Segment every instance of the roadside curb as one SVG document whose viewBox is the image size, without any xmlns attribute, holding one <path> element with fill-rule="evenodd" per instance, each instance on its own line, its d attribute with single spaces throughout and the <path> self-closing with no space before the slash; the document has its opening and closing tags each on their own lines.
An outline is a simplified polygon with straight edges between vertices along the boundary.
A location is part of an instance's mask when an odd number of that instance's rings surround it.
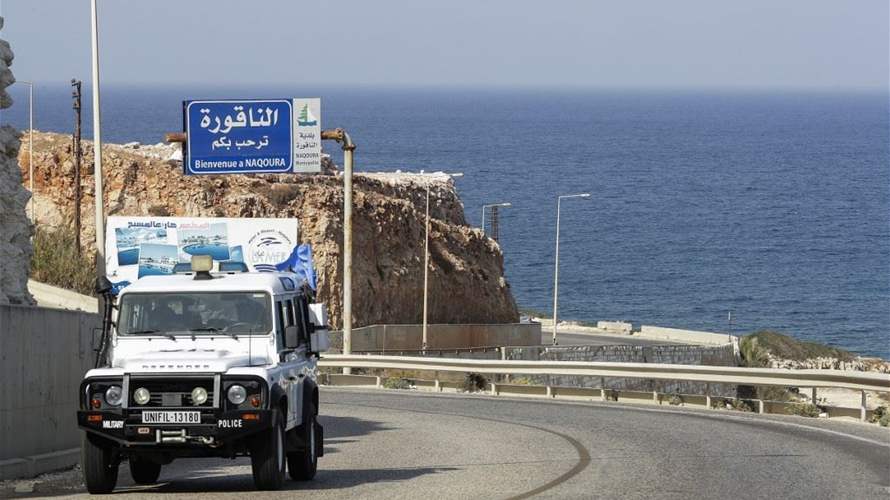
<svg viewBox="0 0 890 500">
<path fill-rule="evenodd" d="M 0 480 L 23 479 L 35 477 L 41 474 L 71 467 L 79 463 L 80 457 L 80 448 L 73 448 L 64 450 L 20 458 L 13 458 L 0 461 Z"/>
</svg>

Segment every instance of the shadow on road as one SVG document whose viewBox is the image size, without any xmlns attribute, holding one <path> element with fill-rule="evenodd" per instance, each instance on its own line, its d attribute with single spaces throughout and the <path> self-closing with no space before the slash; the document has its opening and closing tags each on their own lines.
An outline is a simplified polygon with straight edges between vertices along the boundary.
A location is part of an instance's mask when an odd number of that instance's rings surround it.
<svg viewBox="0 0 890 500">
<path fill-rule="evenodd" d="M 325 440 L 329 439 L 364 436 L 376 432 L 390 430 L 391 428 L 387 427 L 381 422 L 352 417 L 320 415 L 318 420 L 324 427 L 324 434 Z"/>
<path fill-rule="evenodd" d="M 127 465 L 121 463 L 117 493 L 141 494 L 146 493 L 169 493 L 215 491 L 254 491 L 251 474 L 232 474 L 232 465 L 249 467 L 249 459 L 243 458 L 234 462 L 221 458 L 196 461 L 189 459 L 178 460 L 164 468 L 167 473 L 162 472 L 161 484 L 154 486 L 134 486 L 130 479 Z M 284 489 L 306 489 L 343 488 L 368 482 L 385 481 L 399 481 L 447 469 L 436 468 L 422 469 L 401 469 L 325 470 L 321 468 L 315 481 L 305 483 L 287 482 Z M 325 455 L 339 452 L 338 446 L 355 441 L 362 436 L 392 429 L 381 422 L 353 417 L 320 415 L 319 420 L 325 430 Z M 85 492 L 79 470 L 69 470 L 49 477 L 35 479 L 32 491 L 15 492 L 12 488 L 0 489 L 0 498 L 27 498 L 69 495 Z"/>
<path fill-rule="evenodd" d="M 153 487 L 137 487 L 116 489 L 115 494 L 133 494 L 137 495 L 152 494 L 213 493 L 256 491 L 250 473 L 233 474 L 224 467 L 192 471 L 187 475 Z M 456 469 L 445 467 L 443 468 L 353 469 L 320 470 L 314 480 L 305 482 L 285 481 L 281 491 L 297 491 L 304 490 L 311 491 L 343 489 L 370 483 L 395 482 L 410 480 L 424 475 L 450 471 Z"/>
<path fill-rule="evenodd" d="M 386 431 L 391 429 L 380 422 L 353 417 L 331 416 L 319 415 L 319 421 L 324 427 L 324 433 L 325 455 L 336 453 L 340 450 L 337 445 L 347 444 L 356 441 L 356 439 L 348 439 L 367 435 L 375 432 Z"/>
</svg>

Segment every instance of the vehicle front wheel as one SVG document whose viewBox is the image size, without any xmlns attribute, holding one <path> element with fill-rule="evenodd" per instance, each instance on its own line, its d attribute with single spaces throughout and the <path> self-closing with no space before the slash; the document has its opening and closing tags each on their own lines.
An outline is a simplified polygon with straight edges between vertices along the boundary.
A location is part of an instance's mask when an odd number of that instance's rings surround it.
<svg viewBox="0 0 890 500">
<path fill-rule="evenodd" d="M 260 434 L 255 440 L 251 449 L 251 462 L 254 482 L 258 490 L 275 490 L 280 489 L 284 481 L 285 471 L 285 432 L 283 416 L 280 411 L 274 411 L 273 416 L 273 425 L 271 429 Z"/>
<path fill-rule="evenodd" d="M 115 459 L 113 445 L 104 439 L 84 433 L 82 440 L 82 452 L 81 461 L 84 480 L 89 494 L 104 494 L 111 493 L 115 488 L 118 476 L 118 464 Z"/>
<path fill-rule="evenodd" d="M 135 483 L 142 485 L 148 485 L 157 483 L 161 469 L 161 464 L 155 463 L 148 460 L 136 458 L 129 458 L 129 467 L 131 476 Z"/>
<path fill-rule="evenodd" d="M 294 480 L 299 481 L 305 481 L 313 479 L 316 474 L 318 457 L 317 453 L 319 436 L 317 435 L 316 412 L 314 405 L 310 403 L 307 406 L 307 416 L 306 420 L 302 426 L 295 428 L 290 432 L 300 432 L 300 441 L 306 444 L 302 450 L 288 453 L 287 457 L 288 469 L 290 477 Z"/>
</svg>

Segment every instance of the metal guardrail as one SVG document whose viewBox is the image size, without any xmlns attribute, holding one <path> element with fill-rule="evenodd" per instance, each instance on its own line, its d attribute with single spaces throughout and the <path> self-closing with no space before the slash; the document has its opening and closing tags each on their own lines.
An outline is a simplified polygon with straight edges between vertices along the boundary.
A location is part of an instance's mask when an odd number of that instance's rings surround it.
<svg viewBox="0 0 890 500">
<path fill-rule="evenodd" d="M 865 420 L 868 412 L 866 405 L 866 391 L 890 392 L 890 374 L 833 370 L 796 370 L 715 366 L 569 361 L 533 361 L 458 359 L 453 358 L 331 354 L 323 357 L 318 364 L 322 368 L 353 368 L 514 375 L 544 375 L 625 378 L 700 382 L 704 383 L 764 386 L 848 389 L 861 391 L 861 403 L 858 411 L 860 420 Z M 495 384 L 491 384 L 492 395 L 500 393 Z M 546 396 L 553 396 L 552 387 L 546 387 Z M 438 379 L 434 382 L 436 390 L 440 388 L 440 383 Z M 765 402 L 758 401 L 762 414 Z M 710 405 L 711 396 L 706 396 L 706 404 Z M 605 398 L 605 390 L 599 393 Z"/>
<path fill-rule="evenodd" d="M 833 370 L 795 370 L 714 366 L 570 361 L 533 361 L 491 360 L 365 355 L 333 355 L 325 355 L 319 363 L 320 367 L 415 370 L 514 375 L 546 375 L 607 377 L 691 381 L 695 382 L 761 386 L 837 388 L 867 391 L 890 392 L 890 374 Z"/>
</svg>

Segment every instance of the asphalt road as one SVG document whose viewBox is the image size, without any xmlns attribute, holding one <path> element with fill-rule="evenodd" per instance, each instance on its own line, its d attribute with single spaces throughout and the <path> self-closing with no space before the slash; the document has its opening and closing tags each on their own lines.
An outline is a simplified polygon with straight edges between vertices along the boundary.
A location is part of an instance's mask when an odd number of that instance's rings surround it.
<svg viewBox="0 0 890 500">
<path fill-rule="evenodd" d="M 408 392 L 323 388 L 321 405 L 326 434 L 326 453 L 315 481 L 306 483 L 287 482 L 285 491 L 254 493 L 248 460 L 180 460 L 164 468 L 160 484 L 150 487 L 133 487 L 126 466 L 122 466 L 118 492 L 129 497 L 180 498 L 238 498 L 249 496 L 268 498 L 531 498 L 742 498 L 861 499 L 890 497 L 890 430 L 856 423 L 746 414 L 717 410 L 692 410 L 592 402 L 561 402 Z M 68 478 L 39 482 L 30 496 L 85 496 L 70 472 Z"/>
</svg>

